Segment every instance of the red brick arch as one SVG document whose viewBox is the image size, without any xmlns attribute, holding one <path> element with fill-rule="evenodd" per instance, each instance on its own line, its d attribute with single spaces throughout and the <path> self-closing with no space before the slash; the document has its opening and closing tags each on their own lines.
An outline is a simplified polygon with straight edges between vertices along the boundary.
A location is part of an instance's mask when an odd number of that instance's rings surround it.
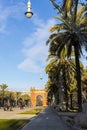
<svg viewBox="0 0 87 130">
<path fill-rule="evenodd" d="M 30 98 L 31 104 L 32 106 L 36 106 L 37 104 L 37 97 L 40 96 L 42 97 L 42 104 L 43 106 L 47 106 L 47 92 L 46 94 L 45 90 L 38 90 L 34 88 L 31 88 L 30 93 Z"/>
</svg>

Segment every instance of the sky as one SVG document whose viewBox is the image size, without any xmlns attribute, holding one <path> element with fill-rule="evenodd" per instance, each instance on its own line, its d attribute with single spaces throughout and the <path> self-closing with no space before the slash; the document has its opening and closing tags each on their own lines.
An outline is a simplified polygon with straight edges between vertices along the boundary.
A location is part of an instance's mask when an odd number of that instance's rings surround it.
<svg viewBox="0 0 87 130">
<path fill-rule="evenodd" d="M 4 83 L 7 84 L 9 89 L 13 91 L 27 91 L 32 87 L 34 87 L 38 89 L 42 89 L 44 88 L 44 84 L 46 83 L 48 79 L 47 75 L 44 70 L 45 70 L 46 63 L 47 65 L 46 59 L 48 55 L 48 46 L 46 46 L 46 41 L 48 38 L 50 34 L 49 32 L 49 28 L 56 23 L 54 17 L 56 14 L 56 10 L 55 12 L 54 8 L 50 2 L 50 0 L 31 0 L 32 7 L 32 11 L 34 14 L 32 18 L 30 19 L 26 18 L 24 14 L 26 12 L 27 4 L 27 0 L 0 0 L 0 84 Z M 40 77 L 42 74 L 43 79 L 41 81 Z M 85 59 L 83 63 L 86 63 Z"/>
<path fill-rule="evenodd" d="M 4 84 L 3 83 L 7 84 L 9 89 L 13 91 L 27 91 L 32 87 L 34 87 L 38 89 L 42 89 L 44 88 L 44 84 L 46 83 L 48 78 L 47 75 L 44 70 L 47 63 L 46 60 L 48 53 L 48 46 L 46 46 L 46 41 L 48 38 L 50 34 L 49 32 L 49 28 L 56 23 L 54 16 L 56 12 L 53 7 L 49 0 L 38 0 L 31 0 L 32 7 L 32 11 L 34 14 L 32 18 L 30 19 L 26 18 L 24 14 L 26 12 L 27 4 L 27 0 L 0 0 L 0 84 Z M 40 77 L 42 74 L 43 79 L 41 81 Z"/>
</svg>

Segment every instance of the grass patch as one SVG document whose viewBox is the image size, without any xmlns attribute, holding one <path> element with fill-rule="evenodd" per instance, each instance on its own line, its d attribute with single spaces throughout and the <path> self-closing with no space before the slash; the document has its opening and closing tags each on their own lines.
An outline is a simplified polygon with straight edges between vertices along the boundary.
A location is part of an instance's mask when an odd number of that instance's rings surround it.
<svg viewBox="0 0 87 130">
<path fill-rule="evenodd" d="M 31 109 L 27 111 L 20 113 L 18 114 L 32 114 L 36 115 L 40 113 L 45 107 L 39 107 L 37 108 Z"/>
<path fill-rule="evenodd" d="M 18 130 L 16 129 L 20 130 L 23 126 L 29 122 L 29 120 L 17 119 L 0 119 L 0 130 Z"/>
</svg>

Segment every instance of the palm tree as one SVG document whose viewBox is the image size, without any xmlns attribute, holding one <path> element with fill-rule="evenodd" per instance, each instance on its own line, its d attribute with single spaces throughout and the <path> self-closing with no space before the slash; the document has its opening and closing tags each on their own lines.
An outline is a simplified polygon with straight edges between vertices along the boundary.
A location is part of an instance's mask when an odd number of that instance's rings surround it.
<svg viewBox="0 0 87 130">
<path fill-rule="evenodd" d="M 2 106 L 4 106 L 4 102 L 5 90 L 8 86 L 5 84 L 1 84 L 3 85 L 0 85 L 2 93 Z"/>
<path fill-rule="evenodd" d="M 69 57 L 71 56 L 71 52 L 74 47 L 75 58 L 76 68 L 76 69 L 77 89 L 78 87 L 78 107 L 80 112 L 82 109 L 82 101 L 81 84 L 81 77 L 80 66 L 79 59 L 82 53 L 82 49 L 83 45 L 87 48 L 87 14 L 86 16 L 87 7 L 86 5 L 81 7 L 81 8 L 77 10 L 78 4 L 78 0 L 76 0 L 76 2 L 74 8 L 72 8 L 72 12 L 71 14 L 67 12 L 67 16 L 65 19 L 64 14 L 62 11 L 60 17 L 56 16 L 55 18 L 61 21 L 61 23 L 54 25 L 50 30 L 51 33 L 52 31 L 52 35 L 49 37 L 48 44 L 50 41 L 50 44 L 55 44 L 56 48 L 54 49 L 56 49 L 56 53 L 58 57 L 60 57 L 60 53 L 65 46 L 66 44 L 67 50 L 67 56 Z M 55 2 L 54 1 L 52 2 L 56 9 L 58 7 L 54 5 Z"/>
<path fill-rule="evenodd" d="M 71 79 L 69 92 L 67 93 L 69 93 L 70 105 L 70 109 L 73 109 L 74 108 L 73 101 L 73 94 L 75 97 L 74 92 L 76 90 L 76 86 L 75 73 L 73 71 L 72 74 L 70 78 Z"/>
<path fill-rule="evenodd" d="M 46 84 L 45 87 L 45 89 L 47 93 L 47 100 L 50 105 L 53 101 L 53 97 L 55 97 L 56 101 L 58 101 L 58 97 L 56 97 L 56 93 L 58 90 L 58 88 L 55 83 L 54 83 L 49 79 Z M 55 101 L 55 103 L 56 103 L 56 102 Z"/>
<path fill-rule="evenodd" d="M 19 105 L 19 101 L 21 96 L 21 92 L 15 92 L 15 98 L 17 107 Z"/>
<path fill-rule="evenodd" d="M 50 60 L 49 64 L 46 66 L 46 73 L 48 73 L 48 75 L 51 79 L 53 83 L 54 82 L 57 86 L 59 89 L 61 93 L 62 89 L 62 85 L 63 86 L 65 94 L 66 110 L 67 112 L 68 108 L 68 92 L 70 88 L 69 85 L 70 87 L 70 79 L 71 81 L 70 76 L 73 71 L 74 71 L 75 67 L 76 66 L 72 64 L 74 64 L 72 60 L 71 59 L 67 59 L 67 57 L 66 48 L 65 48 L 62 50 L 60 58 L 59 59 L 57 55 L 56 57 L 56 48 L 55 44 L 51 44 L 49 49 L 49 53 L 50 53 L 48 57 L 48 60 Z M 61 95 L 60 92 L 59 95 Z M 61 97 L 60 100 L 61 102 Z M 52 55 L 53 54 L 55 55 Z"/>
<path fill-rule="evenodd" d="M 21 97 L 23 101 L 23 104 L 26 106 L 28 106 L 29 101 L 30 103 L 30 98 L 28 94 L 22 94 Z"/>
<path fill-rule="evenodd" d="M 83 69 L 82 78 L 82 87 L 83 95 L 84 99 L 82 100 L 87 100 L 87 68 L 85 68 Z"/>
</svg>

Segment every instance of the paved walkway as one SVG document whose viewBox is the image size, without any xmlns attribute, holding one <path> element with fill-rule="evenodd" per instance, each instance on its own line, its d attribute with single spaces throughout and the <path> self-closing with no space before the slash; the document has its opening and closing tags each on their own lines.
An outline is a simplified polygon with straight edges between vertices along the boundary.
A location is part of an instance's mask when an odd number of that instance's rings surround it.
<svg viewBox="0 0 87 130">
<path fill-rule="evenodd" d="M 66 127 L 64 123 L 58 115 L 52 110 L 50 109 L 52 108 L 47 108 L 45 109 L 36 117 L 29 123 L 20 130 L 69 130 L 69 128 L 67 126 Z"/>
<path fill-rule="evenodd" d="M 25 111 L 29 111 L 28 110 L 33 108 L 25 108 L 20 110 L 20 108 L 13 108 L 13 111 L 8 111 L 10 110 L 6 111 L 2 110 L 4 109 L 0 109 L 0 119 L 29 119 L 33 117 L 35 117 L 35 115 L 23 114 L 17 114 Z"/>
</svg>

